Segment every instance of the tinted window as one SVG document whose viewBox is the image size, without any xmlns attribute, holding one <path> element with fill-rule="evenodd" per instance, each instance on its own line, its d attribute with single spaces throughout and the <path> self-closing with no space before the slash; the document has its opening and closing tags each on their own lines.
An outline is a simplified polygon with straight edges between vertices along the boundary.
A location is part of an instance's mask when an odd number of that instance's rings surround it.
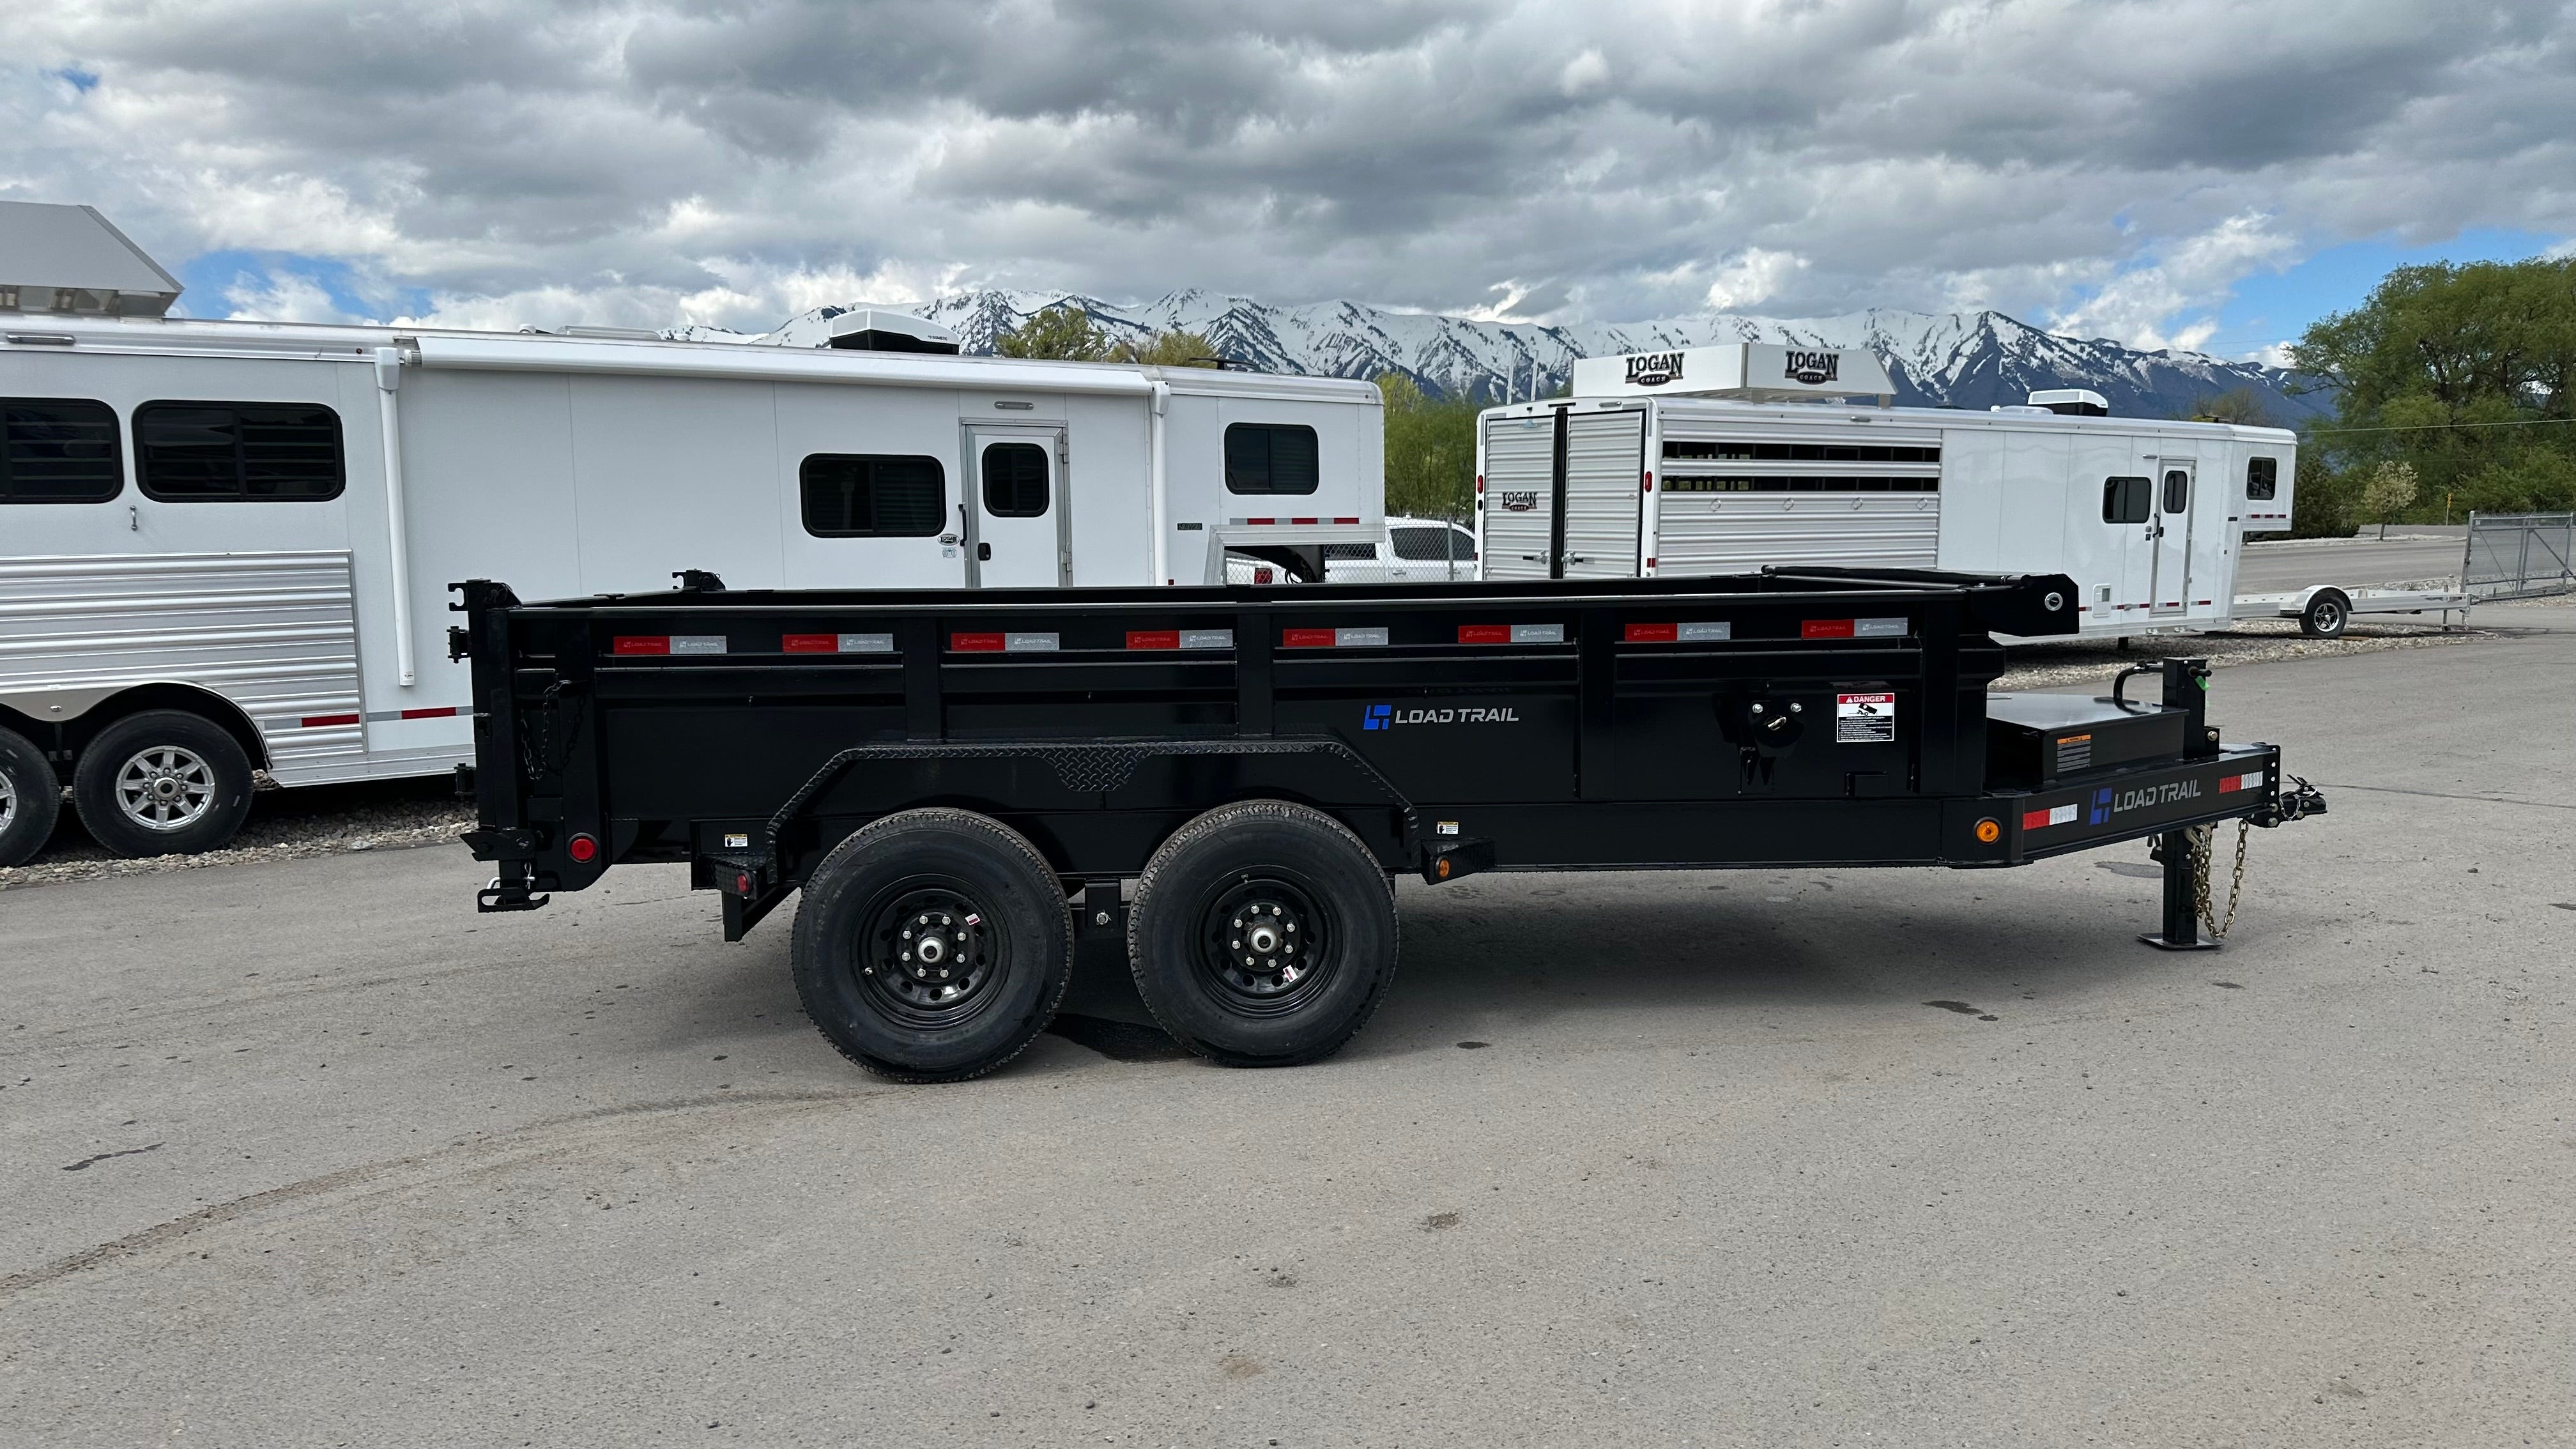
<svg viewBox="0 0 2576 1449">
<path fill-rule="evenodd" d="M 133 418 L 140 486 L 147 497 L 169 501 L 317 501 L 338 497 L 345 480 L 341 433 L 336 412 L 319 404 L 188 402 L 150 402 L 136 408 Z"/>
<path fill-rule="evenodd" d="M 944 470 L 938 460 L 929 456 L 816 454 L 806 457 L 800 470 L 802 520 L 808 533 L 824 537 L 920 537 L 941 534 L 947 522 Z"/>
<path fill-rule="evenodd" d="M 2246 487 L 2246 499 L 2257 501 L 2271 501 L 2277 497 L 2277 460 L 2269 457 L 2256 457 L 2249 460 Z"/>
<path fill-rule="evenodd" d="M 0 503 L 78 503 L 110 500 L 122 490 L 122 466 L 116 416 L 106 404 L 93 401 L 42 399 L 0 399 Z"/>
<path fill-rule="evenodd" d="M 1228 426 L 1225 435 L 1226 489 L 1235 494 L 1312 494 L 1319 486 L 1319 448 L 1315 429 L 1301 425 L 1238 424 Z"/>
<path fill-rule="evenodd" d="M 1426 527 L 1400 527 L 1393 530 L 1393 550 L 1398 559 L 1408 561 L 1472 561 L 1474 557 L 1472 537 L 1454 529 Z"/>
<path fill-rule="evenodd" d="M 2104 484 L 2102 516 L 2106 523 L 2143 523 L 2149 518 L 2151 483 L 2146 477 L 2111 477 Z"/>
<path fill-rule="evenodd" d="M 2190 475 L 2186 470 L 2172 469 L 2163 474 L 2163 512 L 2176 513 L 2184 511 L 2188 507 L 2190 488 Z"/>
<path fill-rule="evenodd" d="M 1375 561 L 1377 557 L 1377 545 L 1368 543 L 1328 543 L 1323 546 L 1323 556 L 1326 561 Z"/>
<path fill-rule="evenodd" d="M 984 509 L 988 515 L 1002 517 L 1037 517 L 1047 512 L 1049 490 L 1046 451 L 1036 443 L 991 443 L 983 452 L 981 466 Z"/>
</svg>

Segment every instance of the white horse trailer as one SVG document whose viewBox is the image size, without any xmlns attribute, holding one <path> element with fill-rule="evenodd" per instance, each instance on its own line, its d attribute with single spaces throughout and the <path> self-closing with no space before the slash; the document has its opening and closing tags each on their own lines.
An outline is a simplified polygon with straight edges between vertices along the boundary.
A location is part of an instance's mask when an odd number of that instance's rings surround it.
<svg viewBox="0 0 2576 1449">
<path fill-rule="evenodd" d="M 1028 587 L 1223 582 L 1229 550 L 1300 566 L 1329 543 L 1378 540 L 1384 531 L 1380 394 L 1368 383 L 1208 370 L 937 355 L 916 320 L 876 318 L 826 350 L 616 338 L 19 314 L 0 331 L 0 866 L 23 860 L 44 842 L 65 778 L 92 834 L 128 855 L 205 849 L 228 837 L 246 811 L 254 766 L 284 785 L 441 773 L 472 757 L 467 669 L 448 660 L 446 585 L 471 576 L 507 578 L 535 597 L 663 589 L 680 569 L 710 570 L 731 587 Z"/>
<path fill-rule="evenodd" d="M 2226 625 L 2235 615 L 2234 580 L 2245 536 L 2290 528 L 2296 435 L 2283 429 L 2109 416 L 2094 393 L 2035 393 L 2040 404 L 1981 412 L 1844 404 L 1846 394 L 1885 396 L 1892 389 L 1877 359 L 1864 352 L 1817 352 L 1744 344 L 1577 362 L 1573 398 L 1485 410 L 1480 422 L 1476 519 L 1483 576 L 1493 579 L 1725 574 L 1781 564 L 2067 573 L 2082 589 L 2082 633 L 2104 637 Z"/>
</svg>

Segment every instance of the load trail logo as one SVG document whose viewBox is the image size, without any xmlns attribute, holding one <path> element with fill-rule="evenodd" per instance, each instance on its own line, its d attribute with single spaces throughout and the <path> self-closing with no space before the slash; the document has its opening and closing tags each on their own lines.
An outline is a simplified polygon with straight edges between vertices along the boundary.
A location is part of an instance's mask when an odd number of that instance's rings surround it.
<svg viewBox="0 0 2576 1449">
<path fill-rule="evenodd" d="M 1625 359 L 1625 380 L 1628 385 L 1652 387 L 1661 386 L 1682 378 L 1684 353 L 1677 351 L 1658 353 L 1629 355 Z"/>
<path fill-rule="evenodd" d="M 2119 790 L 2103 788 L 2095 790 L 2088 813 L 2088 824 L 2106 824 L 2114 815 L 2136 809 L 2177 803 L 2195 799 L 2201 795 L 2201 782 L 2193 779 Z"/>
<path fill-rule="evenodd" d="M 1817 385 L 1838 380 L 1839 356 L 1836 352 L 1787 350 L 1784 361 L 1784 377 L 1808 385 Z"/>
<path fill-rule="evenodd" d="M 1363 731 L 1379 731 L 1397 727 L 1437 724 L 1498 724 L 1519 722 L 1516 710 L 1508 707 L 1398 707 L 1387 704 L 1364 705 Z"/>
</svg>

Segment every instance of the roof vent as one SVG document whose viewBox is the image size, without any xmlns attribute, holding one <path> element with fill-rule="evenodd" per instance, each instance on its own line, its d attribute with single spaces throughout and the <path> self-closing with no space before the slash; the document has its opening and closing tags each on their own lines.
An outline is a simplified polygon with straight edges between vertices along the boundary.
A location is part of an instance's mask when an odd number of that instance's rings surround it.
<svg viewBox="0 0 2576 1449">
<path fill-rule="evenodd" d="M 2066 388 L 2032 391 L 2028 396 L 2028 404 L 2060 415 L 2106 417 L 2110 415 L 2107 401 L 2101 394 L 2088 389 Z"/>
<path fill-rule="evenodd" d="M 91 206 L 0 201 L 0 311 L 142 317 L 162 317 L 184 288 Z"/>
<path fill-rule="evenodd" d="M 857 309 L 833 317 L 827 347 L 848 350 L 868 350 L 955 355 L 962 351 L 960 337 L 948 328 L 916 316 L 878 309 Z"/>
</svg>

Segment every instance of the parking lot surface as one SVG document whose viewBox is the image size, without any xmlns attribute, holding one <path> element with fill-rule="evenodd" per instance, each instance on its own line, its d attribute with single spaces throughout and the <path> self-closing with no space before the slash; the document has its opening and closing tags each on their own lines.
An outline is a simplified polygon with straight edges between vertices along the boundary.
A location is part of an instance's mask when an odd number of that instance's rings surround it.
<svg viewBox="0 0 2576 1449">
<path fill-rule="evenodd" d="M 1079 1020 L 983 1082 L 904 1089 L 857 1074 L 802 1021 L 787 978 L 785 918 L 728 947 L 676 868 L 631 869 L 531 916 L 476 917 L 462 849 L 437 847 L 96 881 L 0 893 L 0 1421 L 23 1444 L 1974 1444 L 2554 1444 L 2576 1437 L 2576 1297 L 2567 1211 L 2576 1177 L 2576 1058 L 2568 982 L 2576 920 L 2576 777 L 2567 748 L 2576 632 L 2241 669 L 2219 676 L 2211 713 L 2234 738 L 2272 738 L 2332 799 L 2328 816 L 2253 837 L 2242 914 L 2223 952 L 2165 956 L 2132 940 L 2156 919 L 2142 845 L 1995 873 L 1809 871 L 1482 878 L 1403 890 L 1404 962 L 1384 1011 L 1340 1058 L 1291 1072 L 1229 1072 L 1155 1050 L 1150 1033 Z M 1078 986 L 1086 1018 L 1133 1015 L 1112 972 Z"/>
</svg>

